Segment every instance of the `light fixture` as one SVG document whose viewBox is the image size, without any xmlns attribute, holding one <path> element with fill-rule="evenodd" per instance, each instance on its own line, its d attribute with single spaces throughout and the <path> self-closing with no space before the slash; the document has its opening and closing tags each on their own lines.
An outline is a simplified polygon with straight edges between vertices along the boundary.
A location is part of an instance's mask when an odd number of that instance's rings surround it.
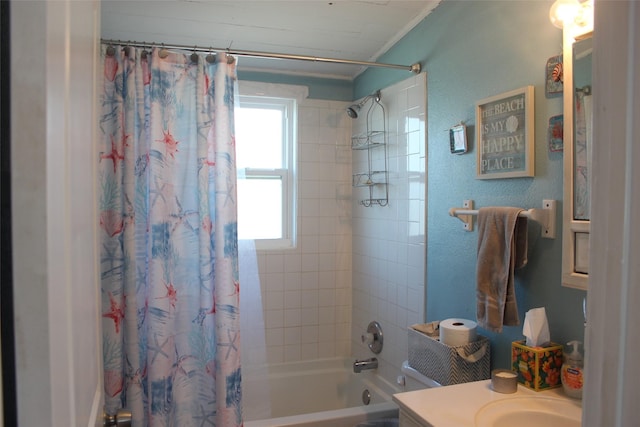
<svg viewBox="0 0 640 427">
<path fill-rule="evenodd" d="M 551 23 L 556 27 L 561 29 L 569 25 L 574 26 L 587 27 L 592 25 L 593 19 L 593 4 L 592 0 L 583 0 L 582 2 L 578 0 L 556 0 L 550 9 L 549 16 Z"/>
<path fill-rule="evenodd" d="M 566 23 L 572 22 L 575 18 L 577 16 L 580 5 L 579 0 L 556 0 L 551 7 L 549 13 L 549 17 L 552 24 L 558 28 L 562 29 Z"/>
</svg>

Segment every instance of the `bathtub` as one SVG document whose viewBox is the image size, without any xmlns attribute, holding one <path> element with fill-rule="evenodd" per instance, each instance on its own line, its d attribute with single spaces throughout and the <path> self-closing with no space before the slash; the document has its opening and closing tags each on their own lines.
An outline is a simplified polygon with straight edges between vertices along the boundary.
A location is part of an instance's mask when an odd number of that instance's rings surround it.
<svg viewBox="0 0 640 427">
<path fill-rule="evenodd" d="M 244 427 L 353 427 L 357 424 L 369 420 L 398 417 L 398 408 L 391 400 L 392 394 L 400 391 L 397 387 L 376 375 L 375 371 L 364 371 L 358 374 L 353 373 L 352 367 L 353 359 L 328 359 L 309 362 L 288 363 L 269 367 L 268 378 L 269 396 L 271 400 L 271 418 L 259 420 L 245 419 Z M 371 397 L 368 405 L 363 404 L 363 392 Z M 252 387 L 251 379 L 243 383 L 244 387 Z M 245 401 L 245 414 L 247 405 L 253 404 Z"/>
</svg>

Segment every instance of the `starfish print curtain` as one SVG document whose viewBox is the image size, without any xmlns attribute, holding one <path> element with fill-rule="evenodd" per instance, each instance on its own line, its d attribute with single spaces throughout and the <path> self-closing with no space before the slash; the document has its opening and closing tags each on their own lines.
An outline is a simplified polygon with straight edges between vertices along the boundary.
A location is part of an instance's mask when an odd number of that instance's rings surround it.
<svg viewBox="0 0 640 427">
<path fill-rule="evenodd" d="M 236 177 L 233 112 L 236 75 L 235 62 L 225 54 L 207 55 L 168 51 L 158 48 L 146 50 L 120 46 L 102 46 L 103 86 L 100 123 L 99 156 L 101 259 L 104 377 L 107 413 L 114 413 L 123 406 L 132 411 L 134 426 L 242 426 L 241 401 L 238 250 L 237 236 Z"/>
</svg>

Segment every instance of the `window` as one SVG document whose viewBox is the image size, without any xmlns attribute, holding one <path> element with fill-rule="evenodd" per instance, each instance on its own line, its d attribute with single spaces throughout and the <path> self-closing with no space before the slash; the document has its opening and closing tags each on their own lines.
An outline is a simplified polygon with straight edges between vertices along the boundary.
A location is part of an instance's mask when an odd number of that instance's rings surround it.
<svg viewBox="0 0 640 427">
<path fill-rule="evenodd" d="M 235 112 L 236 146 L 236 156 L 238 172 L 238 239 L 255 239 L 258 249 L 294 247 L 295 232 L 295 157 L 295 100 L 271 97 L 241 95 L 239 106 Z"/>
</svg>

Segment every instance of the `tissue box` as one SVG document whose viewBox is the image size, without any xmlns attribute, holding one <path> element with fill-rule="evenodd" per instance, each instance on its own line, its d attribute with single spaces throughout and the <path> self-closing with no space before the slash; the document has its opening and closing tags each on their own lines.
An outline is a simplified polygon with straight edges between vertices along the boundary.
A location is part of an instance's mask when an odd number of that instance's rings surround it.
<svg viewBox="0 0 640 427">
<path fill-rule="evenodd" d="M 518 382 L 536 391 L 540 391 L 561 386 L 560 374 L 563 361 L 563 345 L 552 343 L 545 347 L 530 347 L 525 345 L 525 340 L 512 342 L 512 370 L 518 374 Z"/>
<path fill-rule="evenodd" d="M 449 346 L 440 342 L 437 336 L 433 337 L 417 331 L 410 327 L 408 331 L 408 360 L 409 366 L 426 376 L 443 385 L 449 385 L 482 380 L 490 378 L 490 343 L 488 338 L 478 335 L 476 341 L 460 346 Z"/>
</svg>

